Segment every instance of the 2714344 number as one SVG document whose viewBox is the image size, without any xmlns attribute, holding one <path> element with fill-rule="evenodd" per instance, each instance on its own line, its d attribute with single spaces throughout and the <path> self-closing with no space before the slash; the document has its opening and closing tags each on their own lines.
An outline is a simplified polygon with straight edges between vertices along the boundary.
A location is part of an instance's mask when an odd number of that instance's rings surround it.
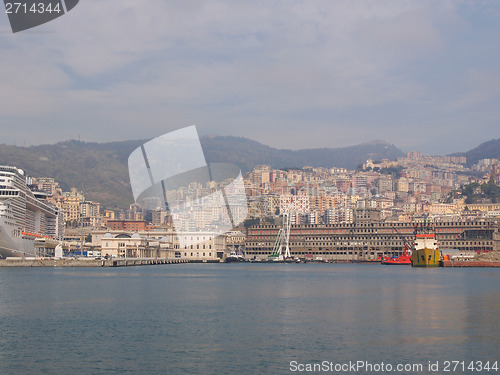
<svg viewBox="0 0 500 375">
<path fill-rule="evenodd" d="M 454 372 L 458 371 L 462 372 L 469 371 L 481 372 L 484 371 L 488 372 L 490 371 L 497 372 L 499 368 L 497 361 L 489 361 L 485 362 L 481 361 L 472 361 L 468 362 L 464 361 L 443 361 L 443 372 Z"/>
<path fill-rule="evenodd" d="M 33 3 L 30 7 L 28 4 L 19 2 L 5 2 L 6 10 L 7 14 L 31 13 L 35 13 L 39 14 L 44 13 L 59 13 L 63 12 L 60 6 L 59 2 L 53 4 L 49 2 L 48 4 L 42 3 Z"/>
</svg>

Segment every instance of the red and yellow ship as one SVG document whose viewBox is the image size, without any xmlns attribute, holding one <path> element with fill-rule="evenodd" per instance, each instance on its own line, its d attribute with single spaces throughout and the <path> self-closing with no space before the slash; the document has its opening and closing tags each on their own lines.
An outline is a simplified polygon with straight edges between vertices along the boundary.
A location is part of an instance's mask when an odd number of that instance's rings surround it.
<svg viewBox="0 0 500 375">
<path fill-rule="evenodd" d="M 431 224 L 424 221 L 423 225 L 415 227 L 415 240 L 412 255 L 412 267 L 438 267 L 441 259 L 441 253 L 438 247 L 435 231 Z"/>
</svg>

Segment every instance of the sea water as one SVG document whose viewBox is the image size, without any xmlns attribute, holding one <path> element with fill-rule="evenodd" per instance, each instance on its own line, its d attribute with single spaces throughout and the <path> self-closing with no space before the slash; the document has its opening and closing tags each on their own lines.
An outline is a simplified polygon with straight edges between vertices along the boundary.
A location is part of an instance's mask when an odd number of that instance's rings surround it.
<svg viewBox="0 0 500 375">
<path fill-rule="evenodd" d="M 377 264 L 184 264 L 115 268 L 0 268 L 0 374 L 264 374 L 331 373 L 453 374 L 478 372 L 462 371 L 462 365 L 500 361 L 500 270 L 483 268 L 445 269 L 417 269 L 407 266 L 385 266 Z M 403 370 L 396 365 L 422 365 Z M 478 373 L 500 373 L 500 370 L 483 371 Z M 364 367 L 353 368 L 354 363 Z"/>
</svg>

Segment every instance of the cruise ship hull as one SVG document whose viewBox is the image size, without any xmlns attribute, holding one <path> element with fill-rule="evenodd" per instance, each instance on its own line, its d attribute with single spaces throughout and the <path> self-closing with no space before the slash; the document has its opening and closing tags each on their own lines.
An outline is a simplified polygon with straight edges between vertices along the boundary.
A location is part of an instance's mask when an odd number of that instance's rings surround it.
<svg viewBox="0 0 500 375">
<path fill-rule="evenodd" d="M 437 249 L 433 249 L 426 248 L 413 251 L 412 264 L 413 267 L 438 267 L 440 260 L 440 251 Z"/>
<path fill-rule="evenodd" d="M 0 166 L 0 257 L 14 257 L 37 256 L 37 248 L 35 244 L 36 239 L 47 240 L 60 240 L 64 232 L 64 223 L 61 212 L 56 206 L 47 200 L 47 194 L 39 190 L 33 183 L 33 179 L 24 175 L 24 171 L 12 166 Z"/>
<path fill-rule="evenodd" d="M 7 233 L 8 227 L 0 226 L 0 257 L 13 257 L 36 256 L 36 253 L 34 245 L 34 240 L 30 239 L 20 238 L 15 238 L 9 235 L 8 231 Z"/>
</svg>

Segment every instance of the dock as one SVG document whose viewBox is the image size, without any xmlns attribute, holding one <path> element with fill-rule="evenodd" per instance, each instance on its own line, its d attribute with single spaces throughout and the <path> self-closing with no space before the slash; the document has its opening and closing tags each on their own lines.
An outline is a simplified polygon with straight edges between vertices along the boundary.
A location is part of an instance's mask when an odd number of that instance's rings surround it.
<svg viewBox="0 0 500 375">
<path fill-rule="evenodd" d="M 443 260 L 441 263 L 442 267 L 500 267 L 500 261 L 496 260 Z"/>
<path fill-rule="evenodd" d="M 188 263 L 188 261 L 183 259 L 166 259 L 144 258 L 112 258 L 108 259 L 82 258 L 21 258 L 14 258 L 0 259 L 0 267 L 120 267 L 135 266 L 158 265 L 175 264 Z"/>
</svg>

